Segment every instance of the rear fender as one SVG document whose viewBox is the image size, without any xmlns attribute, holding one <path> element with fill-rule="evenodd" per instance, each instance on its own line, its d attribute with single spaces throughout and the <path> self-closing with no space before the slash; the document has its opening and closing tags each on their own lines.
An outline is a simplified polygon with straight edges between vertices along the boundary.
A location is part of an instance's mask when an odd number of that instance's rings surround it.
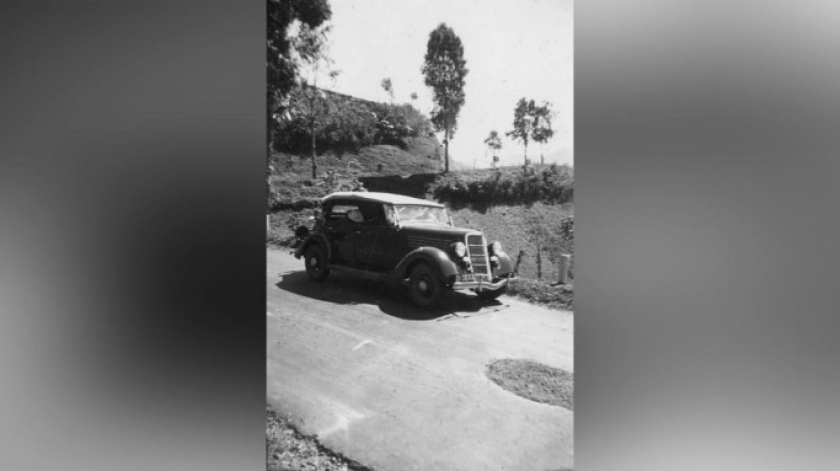
<svg viewBox="0 0 840 471">
<path fill-rule="evenodd" d="M 407 278 L 415 264 L 419 262 L 425 262 L 438 269 L 444 280 L 453 275 L 457 275 L 459 271 L 457 266 L 444 251 L 433 247 L 422 247 L 414 250 L 404 257 L 392 272 L 393 277 L 401 280 Z"/>
</svg>

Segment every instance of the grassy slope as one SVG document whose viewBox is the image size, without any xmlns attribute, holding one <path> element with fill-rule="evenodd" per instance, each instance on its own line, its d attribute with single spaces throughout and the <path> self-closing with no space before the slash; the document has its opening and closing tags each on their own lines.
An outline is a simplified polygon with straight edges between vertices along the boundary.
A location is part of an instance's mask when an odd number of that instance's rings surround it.
<svg viewBox="0 0 840 471">
<path fill-rule="evenodd" d="M 499 240 L 505 251 L 515 262 L 521 249 L 525 251 L 519 269 L 519 273 L 522 278 L 537 279 L 537 270 L 535 241 L 527 234 L 525 229 L 527 220 L 532 217 L 538 217 L 544 220 L 559 219 L 573 214 L 573 204 L 555 205 L 546 205 L 539 202 L 530 207 L 516 206 L 499 206 L 491 207 L 484 213 L 469 209 L 451 210 L 453 221 L 457 226 L 467 227 L 483 230 L 489 241 Z M 558 269 L 557 265 L 549 261 L 546 254 L 542 255 L 542 280 L 550 282 L 558 282 Z M 564 248 L 565 253 L 573 253 L 573 243 Z"/>
<path fill-rule="evenodd" d="M 405 150 L 393 145 L 375 145 L 361 148 L 358 153 L 350 152 L 343 153 L 331 150 L 315 156 L 319 175 L 329 170 L 346 172 L 348 165 L 354 166 L 350 161 L 357 161 L 361 175 L 382 175 L 424 173 L 438 171 L 442 168 L 438 151 L 439 143 L 435 137 L 407 138 L 408 144 Z M 311 180 L 311 162 L 308 155 L 295 155 L 279 152 L 272 157 L 275 178 L 293 181 Z"/>
<path fill-rule="evenodd" d="M 345 176 L 353 169 L 357 176 L 404 175 L 440 171 L 441 165 L 438 153 L 439 143 L 435 137 L 407 138 L 408 146 L 404 149 L 390 145 L 375 145 L 361 148 L 358 153 L 328 151 L 316 157 L 317 172 L 319 176 L 329 171 L 333 171 Z M 281 153 L 275 153 L 271 160 L 274 169 L 271 179 L 271 186 L 281 200 L 289 202 L 302 198 L 318 198 L 324 193 L 312 185 L 310 157 Z"/>
</svg>

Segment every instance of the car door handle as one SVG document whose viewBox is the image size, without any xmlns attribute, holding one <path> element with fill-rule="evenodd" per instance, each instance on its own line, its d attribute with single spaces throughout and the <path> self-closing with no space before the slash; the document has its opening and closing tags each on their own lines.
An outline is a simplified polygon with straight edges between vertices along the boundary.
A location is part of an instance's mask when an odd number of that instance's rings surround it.
<svg viewBox="0 0 840 471">
<path fill-rule="evenodd" d="M 360 235 L 361 233 L 361 231 L 357 230 L 355 232 L 356 235 Z"/>
</svg>

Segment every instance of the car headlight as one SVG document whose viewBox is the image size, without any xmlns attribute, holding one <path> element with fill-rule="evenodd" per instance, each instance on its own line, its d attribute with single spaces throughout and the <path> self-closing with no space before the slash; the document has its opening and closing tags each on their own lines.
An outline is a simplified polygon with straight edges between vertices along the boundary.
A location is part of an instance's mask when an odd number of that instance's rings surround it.
<svg viewBox="0 0 840 471">
<path fill-rule="evenodd" d="M 464 243 L 460 242 L 456 242 L 452 247 L 455 254 L 459 257 L 464 257 L 466 254 L 466 247 Z"/>
<path fill-rule="evenodd" d="M 494 241 L 488 248 L 491 255 L 501 253 L 503 252 L 501 243 L 497 241 Z"/>
</svg>

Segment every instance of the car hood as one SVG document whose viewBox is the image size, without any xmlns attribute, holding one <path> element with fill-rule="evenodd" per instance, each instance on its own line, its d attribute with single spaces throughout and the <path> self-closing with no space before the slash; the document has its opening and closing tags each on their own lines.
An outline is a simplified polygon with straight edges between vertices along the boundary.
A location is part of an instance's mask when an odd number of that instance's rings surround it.
<svg viewBox="0 0 840 471">
<path fill-rule="evenodd" d="M 480 233 L 480 231 L 466 228 L 456 228 L 443 226 L 419 225 L 407 225 L 402 227 L 401 231 L 405 234 L 408 244 L 411 248 L 415 248 L 427 246 L 435 247 L 446 250 L 449 245 L 457 241 L 464 242 L 467 234 L 471 234 Z"/>
</svg>

